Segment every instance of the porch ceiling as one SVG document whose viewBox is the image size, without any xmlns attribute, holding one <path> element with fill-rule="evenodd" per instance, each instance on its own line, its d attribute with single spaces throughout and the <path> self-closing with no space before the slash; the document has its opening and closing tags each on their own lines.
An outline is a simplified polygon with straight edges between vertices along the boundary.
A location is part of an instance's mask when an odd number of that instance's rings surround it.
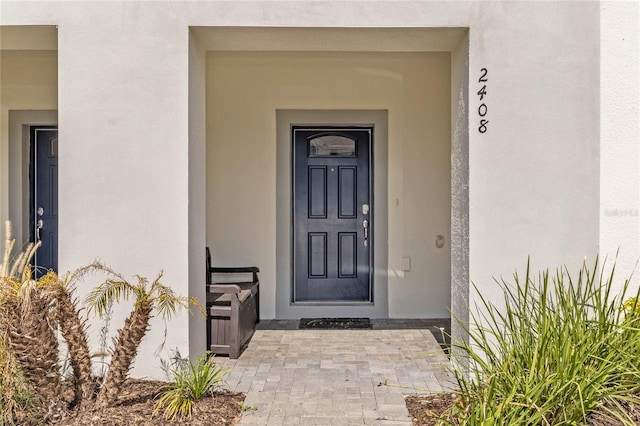
<svg viewBox="0 0 640 426">
<path fill-rule="evenodd" d="M 452 51 L 469 29 L 460 27 L 436 28 L 345 28 L 259 27 L 191 27 L 192 32 L 200 42 L 205 50 L 231 51 L 235 50 L 252 51 L 339 51 L 404 52 L 429 52 Z"/>
<path fill-rule="evenodd" d="M 0 50 L 57 50 L 57 28 L 54 26 L 0 26 Z"/>
</svg>

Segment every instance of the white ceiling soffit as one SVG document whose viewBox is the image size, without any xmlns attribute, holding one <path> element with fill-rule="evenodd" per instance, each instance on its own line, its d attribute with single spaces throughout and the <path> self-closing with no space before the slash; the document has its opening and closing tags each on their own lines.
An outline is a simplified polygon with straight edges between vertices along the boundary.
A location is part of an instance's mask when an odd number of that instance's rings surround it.
<svg viewBox="0 0 640 426">
<path fill-rule="evenodd" d="M 0 50 L 57 50 L 58 39 L 57 38 L 57 28 L 54 26 L 0 26 Z"/>
<path fill-rule="evenodd" d="M 460 27 L 440 28 L 302 28 L 280 27 L 191 27 L 192 33 L 205 50 L 236 51 L 350 51 L 395 52 L 426 52 L 453 51 L 469 29 Z"/>
<path fill-rule="evenodd" d="M 459 27 L 443 28 L 302 28 L 268 27 L 191 27 L 192 31 L 206 50 L 232 51 L 236 50 L 279 51 L 354 51 L 399 52 L 452 51 L 466 33 L 468 29 Z M 0 50 L 57 50 L 57 28 L 53 26 L 0 26 Z"/>
</svg>

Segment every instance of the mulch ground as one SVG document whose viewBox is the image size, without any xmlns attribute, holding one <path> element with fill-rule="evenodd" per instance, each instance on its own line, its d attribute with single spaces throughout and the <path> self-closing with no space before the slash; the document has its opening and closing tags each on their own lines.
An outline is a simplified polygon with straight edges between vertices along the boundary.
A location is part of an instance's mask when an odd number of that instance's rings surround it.
<svg viewBox="0 0 640 426">
<path fill-rule="evenodd" d="M 219 392 L 212 397 L 204 398 L 194 403 L 192 418 L 167 421 L 162 412 L 154 413 L 154 407 L 164 382 L 131 379 L 126 382 L 117 404 L 113 407 L 99 410 L 90 408 L 68 412 L 54 425 L 88 426 L 152 425 L 156 426 L 179 425 L 195 426 L 234 425 L 240 420 L 243 410 L 244 394 L 225 391 Z M 458 399 L 454 393 L 441 393 L 437 394 L 409 396 L 404 399 L 414 426 L 433 426 L 437 424 L 436 416 L 441 414 Z M 619 426 L 621 423 L 597 414 L 589 417 L 587 426 Z M 624 408 L 638 426 L 640 423 L 640 397 L 636 396 L 637 403 L 625 403 Z"/>
<path fill-rule="evenodd" d="M 456 395 L 451 393 L 411 396 L 405 398 L 407 407 L 414 426 L 433 426 L 437 424 L 436 416 L 441 414 L 456 401 Z M 622 422 L 596 414 L 589 416 L 587 426 L 620 426 Z M 624 404 L 624 408 L 636 425 L 640 425 L 640 397 L 634 396 L 638 403 L 628 403 Z"/>
<path fill-rule="evenodd" d="M 154 408 L 161 388 L 165 383 L 157 381 L 132 380 L 127 381 L 116 406 L 110 408 L 97 410 L 89 408 L 84 410 L 76 410 L 66 413 L 64 417 L 55 423 L 57 425 L 84 426 L 152 425 L 156 426 L 175 425 L 207 426 L 218 425 L 234 425 L 240 420 L 245 394 L 222 392 L 217 393 L 212 397 L 207 397 L 195 402 L 193 408 L 193 414 L 191 419 L 169 421 L 165 420 L 163 412 L 154 413 Z"/>
<path fill-rule="evenodd" d="M 437 424 L 436 416 L 441 414 L 449 407 L 453 404 L 456 399 L 456 395 L 452 393 L 439 393 L 437 394 L 410 396 L 406 397 L 405 401 L 407 408 L 415 426 L 433 426 Z"/>
</svg>

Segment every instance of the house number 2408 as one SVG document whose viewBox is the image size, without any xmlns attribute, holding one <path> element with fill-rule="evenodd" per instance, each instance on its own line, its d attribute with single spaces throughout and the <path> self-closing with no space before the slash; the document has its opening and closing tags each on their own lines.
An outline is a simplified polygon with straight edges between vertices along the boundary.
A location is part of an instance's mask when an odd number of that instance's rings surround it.
<svg viewBox="0 0 640 426">
<path fill-rule="evenodd" d="M 487 94 L 487 84 L 488 80 L 487 76 L 488 72 L 486 68 L 481 68 L 480 73 L 480 77 L 478 81 L 482 86 L 477 94 L 481 103 L 478 108 L 478 113 L 480 120 L 480 124 L 478 130 L 481 133 L 487 133 L 487 124 L 490 122 L 485 118 L 487 115 L 488 109 L 484 99 Z"/>
</svg>

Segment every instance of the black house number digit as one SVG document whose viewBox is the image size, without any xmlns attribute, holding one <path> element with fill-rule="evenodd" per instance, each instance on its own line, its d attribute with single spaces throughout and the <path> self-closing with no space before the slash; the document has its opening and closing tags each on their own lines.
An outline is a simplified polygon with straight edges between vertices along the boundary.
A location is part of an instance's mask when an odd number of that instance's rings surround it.
<svg viewBox="0 0 640 426">
<path fill-rule="evenodd" d="M 488 108 L 487 104 L 484 100 L 488 93 L 487 91 L 488 73 L 487 68 L 481 68 L 478 83 L 484 83 L 480 88 L 477 93 L 478 96 L 481 103 L 478 108 L 479 124 L 478 131 L 483 134 L 487 132 L 487 125 L 490 121 L 485 118 L 488 112 Z"/>
<path fill-rule="evenodd" d="M 486 68 L 481 68 L 481 75 L 478 81 L 481 82 L 487 82 L 487 74 L 488 72 Z"/>
</svg>

